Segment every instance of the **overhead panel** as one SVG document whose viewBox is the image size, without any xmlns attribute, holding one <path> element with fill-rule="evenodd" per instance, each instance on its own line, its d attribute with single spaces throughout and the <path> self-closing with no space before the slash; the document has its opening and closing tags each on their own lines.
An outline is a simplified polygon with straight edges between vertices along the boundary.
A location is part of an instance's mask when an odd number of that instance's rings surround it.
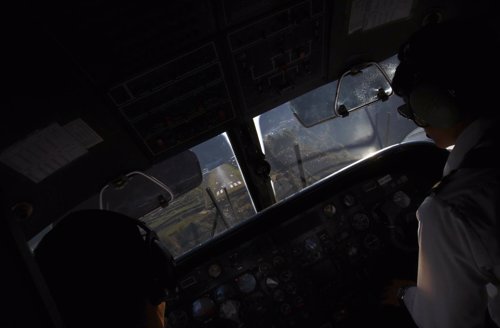
<svg viewBox="0 0 500 328">
<path fill-rule="evenodd" d="M 309 85 L 322 80 L 325 73 L 324 39 L 325 33 L 325 3 L 320 0 L 311 0 L 295 4 L 286 9 L 281 10 L 227 33 L 229 45 L 246 110 L 251 112 L 261 110 L 268 104 L 273 102 L 277 103 L 288 101 L 292 94 L 304 93 Z"/>
<path fill-rule="evenodd" d="M 193 51 L 184 54 L 137 77 L 115 86 L 110 90 L 109 94 L 126 120 L 131 126 L 152 155 L 156 156 L 173 147 L 186 142 L 234 118 L 234 111 L 214 43 L 209 43 Z"/>
<path fill-rule="evenodd" d="M 47 8 L 46 21 L 58 41 L 72 57 L 83 72 L 105 95 L 108 102 L 116 110 L 147 155 L 152 159 L 167 156 L 188 147 L 205 138 L 227 129 L 239 114 L 252 115 L 258 114 L 324 83 L 326 74 L 326 2 L 322 0 L 278 0 L 266 1 L 230 0 L 209 1 L 188 0 L 154 5 L 136 4 L 121 4 L 117 7 L 104 3 L 68 3 L 60 16 Z"/>
</svg>

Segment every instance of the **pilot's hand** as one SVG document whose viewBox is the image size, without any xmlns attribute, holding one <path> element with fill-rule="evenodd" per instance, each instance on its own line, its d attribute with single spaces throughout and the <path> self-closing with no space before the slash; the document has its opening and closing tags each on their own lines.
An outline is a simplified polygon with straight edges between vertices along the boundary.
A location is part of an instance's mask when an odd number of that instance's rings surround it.
<svg viewBox="0 0 500 328">
<path fill-rule="evenodd" d="M 401 287 L 412 286 L 416 285 L 416 282 L 412 280 L 400 279 L 392 279 L 389 283 L 385 288 L 382 297 L 382 304 L 386 306 L 394 306 L 398 307 L 401 305 L 398 296 L 398 291 Z"/>
<path fill-rule="evenodd" d="M 162 328 L 167 327 L 166 322 L 165 314 L 166 308 L 166 302 L 164 301 L 156 305 L 152 305 L 151 303 L 147 302 L 146 307 L 146 319 L 147 323 L 146 327 L 157 328 Z"/>
</svg>

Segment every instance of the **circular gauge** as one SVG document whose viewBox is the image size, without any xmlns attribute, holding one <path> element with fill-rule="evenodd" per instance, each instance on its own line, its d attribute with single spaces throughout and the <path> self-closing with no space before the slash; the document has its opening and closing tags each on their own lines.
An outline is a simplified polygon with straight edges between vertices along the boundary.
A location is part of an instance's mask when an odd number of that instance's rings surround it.
<svg viewBox="0 0 500 328">
<path fill-rule="evenodd" d="M 342 200 L 345 206 L 350 207 L 354 205 L 355 205 L 356 201 L 355 197 L 351 194 L 347 193 L 349 194 L 345 194 Z"/>
<path fill-rule="evenodd" d="M 222 272 L 222 268 L 219 264 L 215 263 L 212 263 L 208 268 L 208 275 L 213 278 L 215 278 L 219 277 Z"/>
<path fill-rule="evenodd" d="M 304 246 L 306 250 L 311 251 L 315 251 L 318 247 L 319 246 L 317 241 L 313 238 L 311 237 L 304 240 Z"/>
<path fill-rule="evenodd" d="M 225 284 L 220 286 L 215 289 L 213 297 L 217 303 L 221 303 L 236 296 L 236 292 L 235 287 L 231 284 Z"/>
<path fill-rule="evenodd" d="M 249 273 L 245 273 L 236 279 L 239 290 L 243 293 L 247 294 L 252 292 L 255 290 L 257 283 L 256 279 L 253 274 Z"/>
<path fill-rule="evenodd" d="M 404 192 L 402 191 L 396 191 L 393 195 L 392 199 L 394 203 L 400 207 L 401 208 L 406 208 L 410 205 L 411 201 L 410 197 Z"/>
<path fill-rule="evenodd" d="M 333 217 L 336 213 L 337 209 L 336 208 L 332 203 L 325 205 L 323 209 L 324 214 L 328 217 Z"/>
<path fill-rule="evenodd" d="M 369 216 L 363 213 L 357 213 L 353 216 L 352 221 L 352 225 L 354 229 L 359 230 L 365 230 L 369 228 L 370 221 Z"/>
<path fill-rule="evenodd" d="M 234 300 L 227 300 L 220 305 L 220 317 L 225 319 L 229 319 L 236 322 L 239 322 L 239 312 L 240 304 L 238 301 Z"/>
<path fill-rule="evenodd" d="M 192 303 L 192 315 L 194 319 L 203 321 L 211 317 L 215 314 L 216 310 L 216 306 L 213 300 L 208 297 L 203 297 L 196 300 Z"/>
</svg>

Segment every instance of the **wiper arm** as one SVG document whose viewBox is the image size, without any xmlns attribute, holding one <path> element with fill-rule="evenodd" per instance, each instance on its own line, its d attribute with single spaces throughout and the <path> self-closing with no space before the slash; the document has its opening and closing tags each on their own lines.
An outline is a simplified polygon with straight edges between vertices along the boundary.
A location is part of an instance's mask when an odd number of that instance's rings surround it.
<svg viewBox="0 0 500 328">
<path fill-rule="evenodd" d="M 299 170 L 299 174 L 302 186 L 302 188 L 306 188 L 307 187 L 307 183 L 304 171 L 303 164 L 302 155 L 301 157 L 300 149 L 298 144 L 295 144 L 294 146 L 295 156 L 296 154 L 297 165 Z"/>
<path fill-rule="evenodd" d="M 220 216 L 226 228 L 230 227 L 229 226 L 226 219 L 223 214 L 222 210 L 216 200 L 214 195 L 212 191 L 208 186 L 206 190 L 211 200 L 215 207 L 217 212 L 213 222 L 211 237 L 215 236 L 215 232 L 217 225 L 218 217 Z"/>
</svg>

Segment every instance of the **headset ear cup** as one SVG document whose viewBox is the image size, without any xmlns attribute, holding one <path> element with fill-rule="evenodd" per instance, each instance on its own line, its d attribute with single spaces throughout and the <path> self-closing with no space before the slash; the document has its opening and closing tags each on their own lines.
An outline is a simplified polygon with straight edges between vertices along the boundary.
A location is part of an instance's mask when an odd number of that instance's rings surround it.
<svg viewBox="0 0 500 328">
<path fill-rule="evenodd" d="M 430 126 L 438 128 L 448 128 L 459 122 L 462 118 L 461 112 L 457 106 L 455 98 L 451 94 L 451 93 L 438 86 L 430 84 L 423 84 L 415 87 L 411 92 L 409 98 L 409 103 L 414 114 L 429 124 Z"/>
</svg>

